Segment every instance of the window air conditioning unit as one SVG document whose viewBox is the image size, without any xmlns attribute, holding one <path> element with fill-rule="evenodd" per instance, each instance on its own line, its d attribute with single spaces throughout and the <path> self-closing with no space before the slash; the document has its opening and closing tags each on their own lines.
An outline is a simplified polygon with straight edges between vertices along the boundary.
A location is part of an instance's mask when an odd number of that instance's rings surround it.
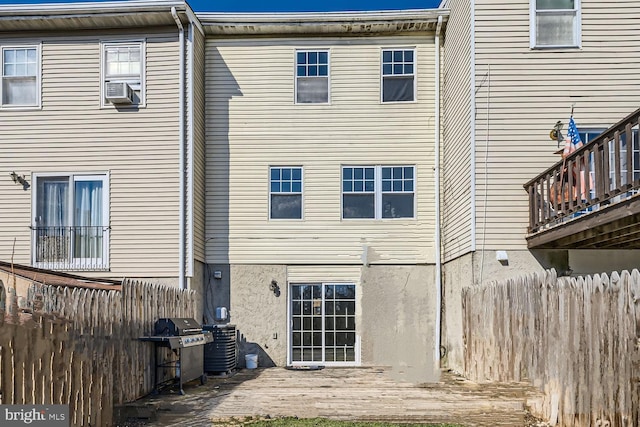
<svg viewBox="0 0 640 427">
<path fill-rule="evenodd" d="M 133 91 L 131 87 L 125 82 L 106 82 L 106 99 L 114 104 L 131 104 L 133 101 Z"/>
</svg>

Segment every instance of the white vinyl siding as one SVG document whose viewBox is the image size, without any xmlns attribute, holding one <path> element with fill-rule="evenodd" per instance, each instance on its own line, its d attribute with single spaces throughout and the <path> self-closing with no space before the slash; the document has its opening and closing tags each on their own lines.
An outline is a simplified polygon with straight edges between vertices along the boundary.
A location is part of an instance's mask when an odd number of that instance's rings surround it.
<svg viewBox="0 0 640 427">
<path fill-rule="evenodd" d="M 434 189 L 433 171 L 434 147 L 434 57 L 433 34 L 409 37 L 383 37 L 353 38 L 207 40 L 207 156 L 207 262 L 256 263 L 289 263 L 362 264 L 365 250 L 371 263 L 433 263 Z M 341 221 L 341 165 L 382 164 L 416 165 L 416 218 L 388 221 Z M 417 103 L 380 104 L 380 51 L 389 46 L 416 46 L 416 69 L 420 71 Z M 314 50 L 329 47 L 331 53 L 331 104 L 309 104 L 302 108 L 292 103 L 294 88 L 291 81 L 294 53 L 297 49 Z M 304 165 L 304 221 L 269 221 L 267 216 L 269 195 L 266 171 L 269 165 Z"/>
<path fill-rule="evenodd" d="M 444 40 L 443 77 L 442 105 L 444 112 L 442 124 L 442 143 L 441 190 L 442 228 L 443 256 L 445 261 L 461 256 L 472 249 L 472 220 L 471 209 L 472 205 L 471 176 L 472 108 L 471 64 L 472 60 L 471 35 L 472 28 L 471 23 L 472 16 L 471 3 L 467 0 L 450 0 L 449 5 L 451 11 Z"/>
<path fill-rule="evenodd" d="M 178 48 L 176 29 L 173 25 L 165 31 L 145 29 L 148 108 L 137 111 L 118 111 L 112 108 L 100 109 L 101 42 L 105 37 L 95 32 L 73 33 L 42 38 L 42 109 L 26 111 L 0 110 L 3 130 L 0 158 L 11 159 L 11 168 L 34 184 L 33 173 L 54 174 L 60 172 L 89 173 L 104 171 L 109 173 L 110 199 L 110 274 L 114 277 L 174 277 L 178 275 L 179 183 Z M 11 259 L 15 237 L 14 262 L 29 265 L 31 260 L 31 193 L 7 179 L 0 181 L 0 200 L 10 200 L 0 211 L 0 259 Z M 114 38 L 140 39 L 141 33 L 121 35 L 113 34 Z M 0 45 L 10 44 L 5 40 L 0 40 Z"/>
<path fill-rule="evenodd" d="M 524 184 L 558 161 L 556 142 L 549 139 L 549 132 L 558 119 L 567 124 L 573 104 L 576 124 L 607 128 L 635 110 L 640 93 L 638 82 L 640 67 L 637 43 L 629 42 L 638 39 L 637 14 L 633 13 L 635 2 L 612 0 L 582 3 L 582 50 L 568 49 L 559 54 L 554 50 L 530 50 L 528 37 L 529 1 L 476 0 L 476 86 L 477 232 L 479 249 L 499 250 L 524 249 L 528 222 L 528 197 L 523 188 Z"/>
<path fill-rule="evenodd" d="M 194 218 L 193 223 L 194 258 L 199 261 L 204 262 L 205 210 L 205 137 L 204 133 L 205 125 L 205 88 L 204 73 L 205 61 L 204 48 L 205 42 L 204 38 L 194 26 L 194 57 L 193 80 L 194 90 L 193 94 L 194 98 L 193 109 L 193 127 L 192 131 L 194 135 L 193 174 L 194 178 L 193 199 Z"/>
<path fill-rule="evenodd" d="M 40 63 L 40 50 L 39 46 L 26 45 L 0 45 L 1 51 L 1 75 L 2 81 L 0 87 L 1 108 L 20 108 L 39 107 L 41 102 L 40 91 L 40 78 L 41 74 Z"/>
</svg>

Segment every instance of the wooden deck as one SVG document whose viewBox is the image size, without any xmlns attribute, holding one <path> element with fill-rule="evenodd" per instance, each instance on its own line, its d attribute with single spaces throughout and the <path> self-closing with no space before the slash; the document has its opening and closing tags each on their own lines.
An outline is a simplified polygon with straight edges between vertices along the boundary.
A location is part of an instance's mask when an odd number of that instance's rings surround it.
<svg viewBox="0 0 640 427">
<path fill-rule="evenodd" d="M 154 405 L 157 409 L 158 420 L 149 425 L 160 426 L 202 426 L 241 425 L 237 420 L 249 417 L 290 417 L 311 418 L 316 417 L 360 421 L 380 421 L 434 423 L 458 423 L 465 426 L 496 426 L 513 427 L 533 425 L 527 418 L 526 404 L 542 397 L 532 388 L 521 384 L 509 385 L 486 384 L 480 385 L 445 372 L 438 384 L 415 384 L 395 381 L 387 370 L 380 368 L 331 368 L 315 371 L 294 371 L 281 368 L 242 370 L 235 375 L 226 379 L 210 378 L 206 385 L 186 388 L 186 396 L 162 395 L 137 403 Z"/>
</svg>

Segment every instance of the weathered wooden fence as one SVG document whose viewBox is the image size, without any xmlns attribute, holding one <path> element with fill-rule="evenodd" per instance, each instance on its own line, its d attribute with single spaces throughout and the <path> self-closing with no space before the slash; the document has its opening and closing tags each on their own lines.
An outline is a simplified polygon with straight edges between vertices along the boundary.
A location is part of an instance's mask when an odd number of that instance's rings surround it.
<svg viewBox="0 0 640 427">
<path fill-rule="evenodd" d="M 542 273 L 528 275 L 501 282 L 467 288 L 463 292 L 464 337 L 466 346 L 465 361 L 466 376 L 477 381 L 528 381 L 544 390 L 545 397 L 541 408 L 533 408 L 542 417 L 561 426 L 640 426 L 639 352 L 640 322 L 640 275 L 638 271 L 607 274 L 576 278 L 557 277 L 554 270 Z"/>
<path fill-rule="evenodd" d="M 153 344 L 137 341 L 137 337 L 152 334 L 154 321 L 161 317 L 194 317 L 196 312 L 196 293 L 166 286 L 125 280 L 121 291 L 110 291 L 35 285 L 30 289 L 26 310 L 19 310 L 11 287 L 0 283 L 0 404 L 69 404 L 72 426 L 113 426 L 113 405 L 134 400 L 152 391 L 154 382 L 154 369 L 152 365 Z"/>
</svg>

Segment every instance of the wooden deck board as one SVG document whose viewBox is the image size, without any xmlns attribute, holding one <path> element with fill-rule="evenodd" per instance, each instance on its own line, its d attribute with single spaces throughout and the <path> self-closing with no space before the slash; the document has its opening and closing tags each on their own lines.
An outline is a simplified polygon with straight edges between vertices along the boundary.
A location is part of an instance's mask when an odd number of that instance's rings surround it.
<svg viewBox="0 0 640 427">
<path fill-rule="evenodd" d="M 269 416 L 310 418 L 317 417 L 348 420 L 437 423 L 450 422 L 468 426 L 525 426 L 525 407 L 527 399 L 539 399 L 541 394 L 524 384 L 477 384 L 446 373 L 441 377 L 441 382 L 434 384 L 415 384 L 395 381 L 388 370 L 377 368 L 329 368 L 317 371 L 293 371 L 280 368 L 244 370 L 227 379 L 210 379 L 205 386 L 186 388 L 187 396 L 161 395 L 149 400 L 159 408 L 160 417 L 154 426 L 187 425 L 184 420 L 189 420 L 188 426 L 210 425 L 234 418 Z"/>
</svg>

